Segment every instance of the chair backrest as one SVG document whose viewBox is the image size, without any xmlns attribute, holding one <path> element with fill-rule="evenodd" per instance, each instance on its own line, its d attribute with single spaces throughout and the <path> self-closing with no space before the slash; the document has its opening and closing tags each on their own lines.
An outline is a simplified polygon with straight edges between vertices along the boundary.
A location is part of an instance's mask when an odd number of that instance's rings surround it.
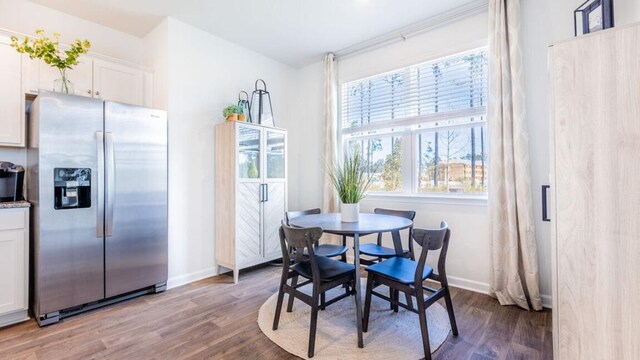
<svg viewBox="0 0 640 360">
<path fill-rule="evenodd" d="M 319 214 L 321 213 L 321 209 L 317 208 L 313 209 L 298 211 L 291 211 L 285 212 L 285 221 L 286 225 L 290 225 L 290 220 L 295 218 L 298 217 L 306 215 Z"/>
<path fill-rule="evenodd" d="M 373 210 L 375 214 L 388 215 L 402 217 L 413 221 L 416 215 L 416 211 L 395 210 L 389 209 L 377 208 Z"/>
<path fill-rule="evenodd" d="M 402 217 L 413 221 L 416 215 L 416 211 L 404 210 L 396 210 L 380 208 L 375 208 L 373 213 L 377 214 L 395 216 Z M 412 252 L 411 238 L 412 236 L 413 226 L 409 228 L 409 241 L 408 239 L 409 244 L 409 248 Z M 378 233 L 377 241 L 377 245 L 381 245 L 382 241 L 382 233 Z"/>
<path fill-rule="evenodd" d="M 446 222 L 442 221 L 439 229 L 426 229 L 414 228 L 412 235 L 413 239 L 422 249 L 418 262 L 415 278 L 416 285 L 422 281 L 422 275 L 426 261 L 428 251 L 433 251 L 441 249 L 438 261 L 438 274 L 446 283 L 446 269 L 445 271 L 446 256 L 451 232 Z"/>
<path fill-rule="evenodd" d="M 279 230 L 280 240 L 283 257 L 283 266 L 288 270 L 289 266 L 306 260 L 310 260 L 312 273 L 315 281 L 316 276 L 319 276 L 314 248 L 323 233 L 323 229 L 319 227 L 309 228 L 300 228 L 288 226 L 283 221 Z M 305 248 L 308 254 L 305 257 Z"/>
</svg>

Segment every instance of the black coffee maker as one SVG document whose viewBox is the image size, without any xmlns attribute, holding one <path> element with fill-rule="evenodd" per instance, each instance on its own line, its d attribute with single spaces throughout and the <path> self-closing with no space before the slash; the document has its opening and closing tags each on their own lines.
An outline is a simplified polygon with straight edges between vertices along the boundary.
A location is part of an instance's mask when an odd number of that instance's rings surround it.
<svg viewBox="0 0 640 360">
<path fill-rule="evenodd" d="M 0 161 L 0 202 L 8 202 L 24 200 L 23 193 L 24 169 L 21 165 L 16 165 L 10 162 L 4 162 Z"/>
</svg>

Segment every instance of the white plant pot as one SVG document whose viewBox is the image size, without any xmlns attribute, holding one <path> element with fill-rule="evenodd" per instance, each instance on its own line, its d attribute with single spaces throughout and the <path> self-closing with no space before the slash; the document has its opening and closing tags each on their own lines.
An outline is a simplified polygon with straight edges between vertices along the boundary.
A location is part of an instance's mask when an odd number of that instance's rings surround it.
<svg viewBox="0 0 640 360">
<path fill-rule="evenodd" d="M 344 222 L 358 222 L 359 220 L 359 203 L 353 204 L 347 204 L 341 203 L 341 221 Z"/>
</svg>

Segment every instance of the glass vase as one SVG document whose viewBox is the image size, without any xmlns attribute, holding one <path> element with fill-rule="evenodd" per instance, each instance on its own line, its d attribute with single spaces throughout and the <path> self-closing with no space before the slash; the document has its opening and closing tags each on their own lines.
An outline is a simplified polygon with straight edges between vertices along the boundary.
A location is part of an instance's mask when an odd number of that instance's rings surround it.
<svg viewBox="0 0 640 360">
<path fill-rule="evenodd" d="M 53 91 L 56 92 L 67 94 L 74 94 L 74 87 L 72 82 L 65 76 L 62 76 L 64 77 L 54 80 L 53 87 Z"/>
</svg>

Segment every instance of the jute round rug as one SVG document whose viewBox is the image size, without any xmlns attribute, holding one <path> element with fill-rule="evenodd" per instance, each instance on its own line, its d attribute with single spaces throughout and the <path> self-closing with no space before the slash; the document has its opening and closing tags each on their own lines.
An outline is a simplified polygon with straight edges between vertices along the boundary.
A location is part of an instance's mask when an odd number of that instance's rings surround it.
<svg viewBox="0 0 640 360">
<path fill-rule="evenodd" d="M 381 359 L 423 359 L 424 355 L 418 315 L 401 308 L 395 313 L 389 309 L 389 303 L 374 296 L 372 300 L 368 332 L 364 334 L 364 349 L 357 348 L 357 337 L 355 307 L 354 297 L 343 299 L 329 306 L 323 311 L 319 311 L 315 348 L 314 359 L 364 359 L 368 360 Z M 277 293 L 269 298 L 259 309 L 258 323 L 261 331 L 272 341 L 288 352 L 302 358 L 307 358 L 310 317 L 310 307 L 296 298 L 292 313 L 286 313 L 288 295 L 285 294 L 278 330 L 273 332 L 272 328 L 277 298 Z M 431 352 L 436 351 L 446 339 L 450 331 L 450 326 L 446 309 L 436 302 L 427 311 L 427 315 Z M 344 291 L 340 288 L 329 291 L 327 299 L 333 298 L 335 294 Z M 364 307 L 364 285 L 362 293 Z"/>
</svg>

